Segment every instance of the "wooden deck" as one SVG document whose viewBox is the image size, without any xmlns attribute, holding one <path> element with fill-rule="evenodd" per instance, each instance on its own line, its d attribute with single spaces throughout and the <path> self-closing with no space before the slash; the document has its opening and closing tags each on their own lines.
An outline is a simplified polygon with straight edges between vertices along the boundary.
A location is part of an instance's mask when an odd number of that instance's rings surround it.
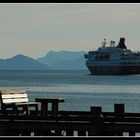
<svg viewBox="0 0 140 140">
<path fill-rule="evenodd" d="M 124 105 L 125 104 L 115 104 L 114 107 L 114 112 L 102 112 L 102 107 L 90 107 L 90 111 L 60 111 L 58 112 L 58 116 L 53 116 L 51 115 L 51 111 L 48 111 L 48 115 L 46 116 L 42 116 L 40 111 L 38 116 L 35 115 L 35 111 L 33 109 L 30 114 L 31 115 L 2 115 L 1 110 L 0 113 L 0 135 L 3 136 L 36 136 L 76 136 L 74 135 L 81 136 L 123 136 L 124 133 L 127 132 L 129 136 L 134 136 L 137 134 L 135 133 L 140 133 L 140 113 L 129 113 L 125 112 Z"/>
</svg>

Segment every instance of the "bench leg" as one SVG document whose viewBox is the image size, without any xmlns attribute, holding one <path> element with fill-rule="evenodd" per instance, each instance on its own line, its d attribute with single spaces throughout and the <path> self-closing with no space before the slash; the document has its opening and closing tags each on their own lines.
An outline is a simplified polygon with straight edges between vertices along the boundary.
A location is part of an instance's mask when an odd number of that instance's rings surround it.
<svg viewBox="0 0 140 140">
<path fill-rule="evenodd" d="M 17 105 L 13 105 L 13 112 L 17 115 L 19 115 L 18 106 Z"/>
<path fill-rule="evenodd" d="M 44 116 L 48 116 L 48 103 L 42 103 L 41 106 L 41 115 Z"/>
<path fill-rule="evenodd" d="M 58 104 L 59 103 L 55 102 L 53 103 L 52 104 L 52 115 L 53 117 L 58 115 Z"/>
<path fill-rule="evenodd" d="M 24 105 L 26 106 L 23 106 L 23 111 L 27 112 L 26 113 L 27 116 L 29 113 L 28 105 Z"/>
<path fill-rule="evenodd" d="M 38 116 L 38 105 L 35 105 L 35 115 Z"/>
<path fill-rule="evenodd" d="M 2 108 L 2 112 L 5 116 L 6 114 L 6 107 L 4 106 L 0 107 Z"/>
</svg>

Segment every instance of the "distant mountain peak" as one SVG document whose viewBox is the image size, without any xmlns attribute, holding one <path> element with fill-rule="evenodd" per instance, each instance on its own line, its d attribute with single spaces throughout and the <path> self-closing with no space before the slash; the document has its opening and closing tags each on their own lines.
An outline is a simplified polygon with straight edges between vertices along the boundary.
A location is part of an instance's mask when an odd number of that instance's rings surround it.
<svg viewBox="0 0 140 140">
<path fill-rule="evenodd" d="M 28 59 L 26 58 L 30 59 L 34 59 L 33 58 L 26 56 L 22 54 L 17 54 L 17 55 L 12 57 L 11 59 L 16 58 L 17 59 L 21 58 L 24 59 Z"/>
<path fill-rule="evenodd" d="M 41 69 L 48 69 L 47 65 L 43 64 L 36 60 L 30 57 L 26 56 L 22 54 L 17 54 L 17 55 L 12 57 L 5 60 L 1 60 L 0 63 L 0 69 L 12 69 L 17 70 L 21 69 L 19 70 L 24 70 L 28 69 L 32 70 L 36 69 L 34 70 Z"/>
</svg>

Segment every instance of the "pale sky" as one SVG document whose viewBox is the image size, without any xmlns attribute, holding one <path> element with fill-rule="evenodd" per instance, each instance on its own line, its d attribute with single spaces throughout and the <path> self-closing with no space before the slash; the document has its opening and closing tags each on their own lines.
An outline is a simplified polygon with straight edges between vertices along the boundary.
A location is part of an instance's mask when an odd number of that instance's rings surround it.
<svg viewBox="0 0 140 140">
<path fill-rule="evenodd" d="M 49 3 L 10 3 L 0 4 L 0 58 L 4 58 L 3 59 L 12 57 L 18 54 L 22 54 L 36 59 L 36 58 L 44 56 L 51 50 L 58 51 L 64 50 L 71 51 L 83 51 L 96 50 L 100 45 L 105 37 L 109 43 L 111 39 L 112 40 L 116 41 L 116 45 L 118 42 L 120 37 L 126 37 L 126 44 L 129 49 L 136 50 L 140 50 L 140 3 L 85 3 L 72 3 L 57 3 L 53 4 Z"/>
</svg>

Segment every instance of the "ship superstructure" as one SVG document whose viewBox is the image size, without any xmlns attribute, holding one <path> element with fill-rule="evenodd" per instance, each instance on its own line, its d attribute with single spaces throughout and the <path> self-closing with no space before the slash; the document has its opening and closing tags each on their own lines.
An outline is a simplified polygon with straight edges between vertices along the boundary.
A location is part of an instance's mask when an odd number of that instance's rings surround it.
<svg viewBox="0 0 140 140">
<path fill-rule="evenodd" d="M 114 75 L 131 74 L 140 74 L 140 53 L 138 52 L 132 52 L 129 48 L 128 50 L 125 44 L 125 38 L 120 38 L 120 40 L 117 46 L 115 46 L 115 41 L 110 40 L 110 44 L 111 45 L 107 46 L 106 39 L 102 42 L 102 47 L 100 47 L 95 51 L 90 51 L 86 54 L 84 55 L 86 60 L 86 65 L 91 73 L 91 74 L 106 75 Z"/>
</svg>

